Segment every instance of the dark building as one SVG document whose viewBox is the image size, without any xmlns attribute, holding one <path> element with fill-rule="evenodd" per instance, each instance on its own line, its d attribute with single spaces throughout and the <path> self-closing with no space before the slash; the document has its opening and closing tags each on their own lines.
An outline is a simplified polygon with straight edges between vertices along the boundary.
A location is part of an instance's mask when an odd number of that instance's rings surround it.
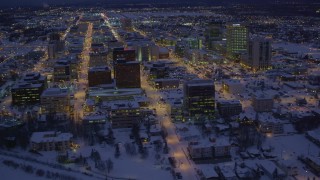
<svg viewBox="0 0 320 180">
<path fill-rule="evenodd" d="M 132 61 L 128 62 L 124 61 L 117 61 L 117 64 L 115 64 L 115 75 L 114 77 L 116 81 L 116 84 L 117 88 L 139 88 L 141 87 L 140 70 L 140 63 L 136 61 Z"/>
<path fill-rule="evenodd" d="M 160 79 L 169 77 L 169 67 L 164 63 L 154 63 L 150 69 L 150 79 Z"/>
<path fill-rule="evenodd" d="M 189 81 L 184 84 L 184 96 L 185 106 L 189 116 L 206 116 L 206 115 L 210 116 L 214 114 L 215 110 L 215 90 L 214 83 L 212 80 L 208 80 L 196 79 L 198 80 L 193 80 Z"/>
<path fill-rule="evenodd" d="M 111 74 L 111 70 L 106 66 L 102 67 L 93 67 L 89 69 L 88 74 L 88 81 L 89 87 L 91 87 L 103 84 L 111 84 L 112 82 Z"/>
<path fill-rule="evenodd" d="M 77 69 L 78 67 L 77 62 L 72 60 L 60 60 L 56 62 L 54 66 L 54 70 L 53 74 L 54 82 L 70 81 L 73 79 L 77 79 L 78 77 Z"/>
<path fill-rule="evenodd" d="M 12 97 L 12 104 L 15 105 L 22 105 L 35 104 L 40 102 L 40 97 L 44 89 L 43 88 L 43 84 L 36 84 L 24 83 L 20 83 L 16 85 L 11 89 Z"/>
<path fill-rule="evenodd" d="M 59 33 L 50 33 L 48 37 L 49 41 L 48 48 L 48 55 L 49 59 L 53 59 L 57 58 L 57 54 L 58 52 L 62 52 L 64 50 L 65 46 L 65 41 L 64 41 Z"/>
<path fill-rule="evenodd" d="M 12 104 L 15 105 L 33 104 L 41 102 L 40 101 L 40 97 L 43 91 L 47 86 L 47 79 L 45 76 L 41 76 L 40 73 L 27 73 L 26 75 L 22 77 L 20 81 L 14 86 L 13 86 L 11 90 L 12 96 Z"/>
<path fill-rule="evenodd" d="M 122 48 L 115 48 L 113 51 L 113 61 L 115 64 L 117 60 L 134 61 L 135 61 L 136 57 L 135 50 L 130 50 Z"/>
<path fill-rule="evenodd" d="M 258 37 L 251 39 L 248 44 L 248 56 L 243 62 L 247 67 L 252 69 L 254 71 L 261 70 L 265 70 L 271 67 L 271 56 L 272 58 L 271 49 L 271 44 L 270 39 Z"/>
<path fill-rule="evenodd" d="M 219 114 L 223 117 L 227 117 L 231 116 L 238 115 L 242 112 L 242 106 L 239 100 L 224 100 L 222 101 L 218 101 L 217 104 L 217 108 L 219 112 Z"/>
<path fill-rule="evenodd" d="M 107 64 L 107 58 L 108 54 L 107 51 L 101 50 L 95 50 L 97 51 L 93 51 L 89 54 L 90 58 L 89 63 L 89 67 L 104 66 L 108 65 Z"/>
<path fill-rule="evenodd" d="M 54 33 L 50 33 L 48 36 L 49 41 L 57 40 L 61 40 L 61 35 L 59 33 L 55 32 Z"/>
<path fill-rule="evenodd" d="M 214 22 L 211 22 L 206 29 L 205 34 L 205 44 L 207 48 L 211 50 L 214 49 L 214 45 L 216 41 L 221 41 L 223 37 L 223 26 L 224 26 L 223 22 L 219 22 L 218 21 Z"/>
</svg>

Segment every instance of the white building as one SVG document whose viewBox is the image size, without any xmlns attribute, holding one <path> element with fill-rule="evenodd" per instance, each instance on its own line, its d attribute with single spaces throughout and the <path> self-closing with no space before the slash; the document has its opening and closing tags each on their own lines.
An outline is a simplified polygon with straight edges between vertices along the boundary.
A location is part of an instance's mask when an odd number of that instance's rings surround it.
<svg viewBox="0 0 320 180">
<path fill-rule="evenodd" d="M 258 119 L 260 132 L 265 133 L 282 134 L 284 131 L 283 124 L 280 119 L 275 119 L 274 117 L 270 115 L 267 115 L 264 113 L 260 115 Z"/>
<path fill-rule="evenodd" d="M 44 132 L 34 132 L 31 137 L 30 140 L 31 144 L 31 148 L 34 150 L 43 151 L 63 151 L 68 150 L 71 144 L 71 140 L 73 136 L 71 133 L 64 133 L 52 131 L 48 131 Z"/>
</svg>

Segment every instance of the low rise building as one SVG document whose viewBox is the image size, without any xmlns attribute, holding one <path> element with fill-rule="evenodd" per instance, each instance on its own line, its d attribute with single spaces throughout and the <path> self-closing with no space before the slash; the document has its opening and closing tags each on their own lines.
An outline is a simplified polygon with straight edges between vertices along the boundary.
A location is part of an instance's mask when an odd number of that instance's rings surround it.
<svg viewBox="0 0 320 180">
<path fill-rule="evenodd" d="M 231 145 L 227 139 L 225 138 L 218 138 L 210 137 L 209 140 L 199 141 L 192 141 L 188 144 L 188 148 L 187 148 L 191 157 L 194 159 L 211 158 L 219 158 L 230 157 L 230 153 Z"/>
<path fill-rule="evenodd" d="M 154 79 L 155 87 L 155 88 L 160 89 L 178 88 L 179 87 L 180 81 L 179 79 Z"/>
<path fill-rule="evenodd" d="M 221 100 L 217 102 L 217 108 L 221 116 L 226 117 L 230 116 L 239 115 L 242 111 L 242 106 L 239 100 Z"/>
<path fill-rule="evenodd" d="M 283 124 L 280 119 L 275 119 L 273 116 L 264 114 L 262 114 L 258 116 L 258 125 L 260 132 L 264 133 L 281 134 L 284 132 Z"/>
<path fill-rule="evenodd" d="M 229 93 L 234 94 L 239 94 L 243 93 L 245 89 L 243 84 L 238 80 L 234 79 L 227 79 L 229 80 L 224 80 L 222 84 L 223 90 Z"/>
<path fill-rule="evenodd" d="M 255 94 L 253 97 L 252 101 L 252 105 L 255 111 L 258 112 L 268 112 L 272 111 L 274 102 L 273 101 L 273 97 L 267 95 L 262 93 L 263 94 Z"/>
<path fill-rule="evenodd" d="M 110 115 L 111 124 L 113 128 L 131 128 L 134 124 L 138 124 L 141 122 L 142 118 L 140 112 L 140 107 L 138 103 L 133 101 L 129 102 L 116 102 L 111 104 Z"/>
<path fill-rule="evenodd" d="M 40 151 L 65 151 L 69 149 L 71 145 L 71 141 L 73 136 L 71 133 L 64 133 L 52 131 L 47 131 L 45 132 L 34 132 L 31 137 L 30 139 L 31 147 L 33 150 Z"/>
</svg>

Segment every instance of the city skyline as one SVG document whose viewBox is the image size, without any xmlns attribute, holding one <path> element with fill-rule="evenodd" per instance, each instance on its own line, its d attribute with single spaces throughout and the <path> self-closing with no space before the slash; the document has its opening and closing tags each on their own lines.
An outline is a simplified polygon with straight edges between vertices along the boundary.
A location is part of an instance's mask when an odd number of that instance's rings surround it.
<svg viewBox="0 0 320 180">
<path fill-rule="evenodd" d="M 96 179 L 141 180 L 229 180 L 289 180 L 293 179 L 304 180 L 320 178 L 320 27 L 319 10 L 316 1 L 289 0 L 285 1 L 272 0 L 256 3 L 252 0 L 231 1 L 184 1 L 132 0 L 89 2 L 84 0 L 63 2 L 50 0 L 46 1 L 11 1 L 21 8 L 0 8 L 0 168 L 1 180 L 29 179 L 84 180 Z"/>
</svg>

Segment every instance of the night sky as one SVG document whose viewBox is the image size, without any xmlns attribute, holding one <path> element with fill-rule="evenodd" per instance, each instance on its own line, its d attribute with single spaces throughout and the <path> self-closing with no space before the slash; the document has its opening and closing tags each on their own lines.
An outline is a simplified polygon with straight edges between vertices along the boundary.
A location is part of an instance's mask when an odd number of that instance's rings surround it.
<svg viewBox="0 0 320 180">
<path fill-rule="evenodd" d="M 8 0 L 10 1 L 1 0 L 0 5 L 0 6 L 4 7 L 7 6 L 43 6 L 44 4 L 53 5 L 76 5 L 93 4 L 93 5 L 98 3 L 102 4 L 109 3 L 115 4 L 114 3 L 120 4 L 121 3 L 144 3 L 148 4 L 159 3 L 171 3 L 174 1 L 170 0 L 160 0 L 162 1 L 156 0 Z M 216 4 L 233 2 L 248 3 L 262 3 L 256 0 L 177 0 L 173 2 L 179 3 L 180 2 L 186 3 L 185 2 L 197 3 Z M 273 0 L 265 0 L 264 3 L 268 1 L 273 2 L 275 1 Z"/>
<path fill-rule="evenodd" d="M 14 7 L 21 6 L 19 7 L 28 6 L 34 6 L 53 5 L 94 5 L 99 3 L 100 4 L 118 4 L 141 3 L 145 4 L 174 3 L 180 3 L 180 2 L 184 4 L 188 3 L 193 4 L 200 4 L 217 5 L 221 4 L 238 3 L 246 3 L 259 5 L 260 4 L 273 3 L 277 0 L 266 0 L 262 1 L 254 0 L 174 0 L 176 1 L 168 0 L 8 0 L 10 1 L 1 0 L 0 5 L 0 7 Z M 319 0 L 281 0 L 280 2 L 284 3 L 285 2 L 302 2 L 307 3 L 312 2 L 316 2 Z"/>
</svg>

